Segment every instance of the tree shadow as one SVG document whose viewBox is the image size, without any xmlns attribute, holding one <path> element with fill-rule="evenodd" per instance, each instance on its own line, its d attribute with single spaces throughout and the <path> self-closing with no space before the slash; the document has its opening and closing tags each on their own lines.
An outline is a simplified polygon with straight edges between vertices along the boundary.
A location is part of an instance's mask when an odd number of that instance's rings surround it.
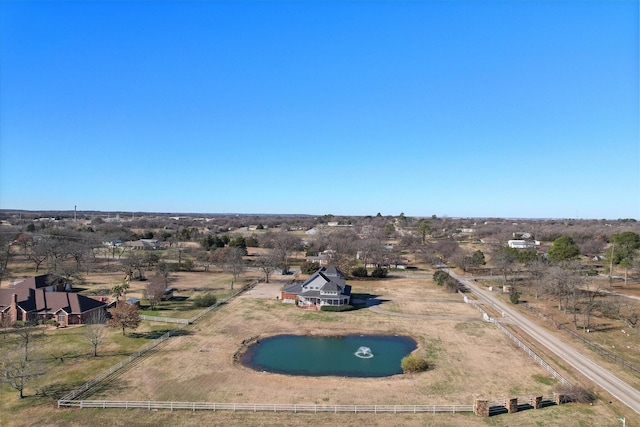
<svg viewBox="0 0 640 427">
<path fill-rule="evenodd" d="M 169 332 L 172 331 L 171 336 L 184 336 L 192 334 L 188 331 L 183 329 L 160 329 L 156 330 L 147 332 L 130 332 L 126 335 L 132 338 L 157 339 Z"/>
</svg>

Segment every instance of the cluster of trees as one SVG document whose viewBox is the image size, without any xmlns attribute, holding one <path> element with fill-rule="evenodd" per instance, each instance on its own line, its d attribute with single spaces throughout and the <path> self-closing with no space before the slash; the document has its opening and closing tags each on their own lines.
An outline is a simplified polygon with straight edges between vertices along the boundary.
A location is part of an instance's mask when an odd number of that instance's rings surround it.
<svg viewBox="0 0 640 427">
<path fill-rule="evenodd" d="M 572 314 L 574 328 L 590 329 L 592 318 L 595 314 L 620 320 L 630 327 L 635 327 L 638 320 L 638 313 L 634 303 L 625 298 L 610 296 L 604 292 L 602 280 L 591 277 L 595 274 L 592 267 L 582 259 L 580 245 L 570 236 L 557 236 L 544 257 L 536 254 L 517 257 L 527 251 L 510 250 L 503 248 L 496 249 L 493 254 L 493 264 L 502 270 L 506 283 L 508 274 L 512 274 L 519 269 L 528 276 L 531 292 L 536 299 L 548 298 L 556 302 L 558 310 Z M 610 279 L 608 286 L 611 286 L 612 272 L 615 266 L 629 266 L 636 262 L 638 250 L 640 249 L 640 236 L 636 233 L 627 231 L 611 235 L 611 248 L 606 254 L 607 271 Z M 514 292 L 519 294 L 514 287 Z M 627 278 L 625 273 L 625 283 Z"/>
<path fill-rule="evenodd" d="M 35 270 L 69 281 L 102 264 L 111 262 L 132 279 L 147 279 L 145 294 L 153 308 L 157 305 L 169 283 L 172 271 L 216 266 L 229 272 L 233 277 L 231 286 L 249 265 L 261 271 L 267 282 L 276 270 L 286 274 L 290 271 L 293 254 L 303 250 L 310 256 L 326 250 L 332 261 L 341 271 L 357 276 L 385 276 L 388 268 L 403 262 L 403 253 L 414 253 L 418 259 L 431 264 L 456 266 L 465 271 L 480 270 L 489 263 L 506 281 L 527 272 L 535 283 L 546 282 L 546 287 L 535 287 L 536 296 L 556 298 L 559 306 L 568 306 L 567 293 L 579 295 L 582 302 L 586 297 L 578 291 L 563 290 L 571 281 L 563 280 L 560 287 L 548 284 L 558 282 L 556 269 L 583 277 L 586 272 L 604 268 L 612 279 L 617 271 L 624 272 L 625 279 L 639 270 L 637 253 L 640 249 L 639 224 L 634 220 L 606 221 L 602 220 L 508 221 L 490 217 L 482 221 L 432 216 L 427 218 L 410 217 L 402 213 L 397 216 L 375 215 L 360 217 L 326 215 L 318 217 L 306 216 L 219 216 L 202 218 L 155 215 L 129 216 L 120 213 L 120 220 L 115 222 L 94 213 L 82 213 L 77 220 L 92 218 L 90 223 L 73 221 L 69 212 L 52 214 L 54 222 L 34 221 L 40 214 L 2 212 L 3 217 L 14 224 L 0 232 L 0 281 L 9 274 L 7 267 L 12 256 L 20 256 L 33 264 Z M 169 249 L 161 252 L 128 250 L 115 246 L 105 247 L 102 242 L 108 239 L 128 240 L 142 237 L 170 241 Z M 506 246 L 506 240 L 523 237 L 552 242 L 545 259 L 534 250 L 513 249 Z M 588 257 L 605 257 L 600 266 L 579 264 Z M 314 227 L 316 233 L 305 237 L 304 243 L 295 231 Z M 247 247 L 263 247 L 258 255 L 247 257 Z M 304 263 L 301 268 L 307 273 L 314 272 L 318 265 Z M 237 229 L 259 224 L 254 235 Z M 347 227 L 326 227 L 331 220 Z M 198 242 L 199 246 L 183 243 L 187 241 Z M 480 238 L 483 242 L 480 250 L 472 244 L 480 244 Z M 392 237 L 395 245 L 387 245 Z M 584 290 L 585 283 L 576 286 Z"/>
<path fill-rule="evenodd" d="M 439 269 L 434 273 L 433 278 L 437 285 L 445 288 L 449 292 L 457 292 L 460 288 L 460 284 L 457 279 L 453 277 L 447 272 L 441 269 Z"/>
</svg>

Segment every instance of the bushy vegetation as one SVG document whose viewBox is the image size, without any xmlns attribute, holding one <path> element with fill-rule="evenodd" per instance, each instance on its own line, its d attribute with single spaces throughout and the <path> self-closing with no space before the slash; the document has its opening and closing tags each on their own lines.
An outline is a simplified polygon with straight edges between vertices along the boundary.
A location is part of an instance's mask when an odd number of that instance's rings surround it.
<svg viewBox="0 0 640 427">
<path fill-rule="evenodd" d="M 320 267 L 320 265 L 319 264 L 314 262 L 304 261 L 301 265 L 301 273 L 304 274 L 312 274 L 316 272 Z"/>
<path fill-rule="evenodd" d="M 338 306 L 321 306 L 321 311 L 332 312 L 342 312 L 354 310 L 356 308 L 352 305 L 342 305 Z"/>
<path fill-rule="evenodd" d="M 388 273 L 387 269 L 379 267 L 377 267 L 372 271 L 371 276 L 371 277 L 378 278 L 383 278 L 387 277 Z"/>
<path fill-rule="evenodd" d="M 564 396 L 564 402 L 590 403 L 596 400 L 596 397 L 594 393 L 581 386 L 573 385 L 565 385 L 559 384 L 554 388 L 554 392 L 560 395 Z"/>
<path fill-rule="evenodd" d="M 516 304 L 518 304 L 521 293 L 519 292 L 514 288 L 512 288 L 509 295 L 511 303 Z"/>
<path fill-rule="evenodd" d="M 450 277 L 448 273 L 443 270 L 438 269 L 433 275 L 434 280 L 438 286 L 443 286 L 445 282 L 446 279 Z"/>
<path fill-rule="evenodd" d="M 197 296 L 193 298 L 193 303 L 194 307 L 208 307 L 215 304 L 217 301 L 217 297 L 211 293 L 204 293 L 206 294 L 197 295 Z"/>
<path fill-rule="evenodd" d="M 428 362 L 423 358 L 417 355 L 412 353 L 401 360 L 401 367 L 404 373 L 414 373 L 426 371 L 429 367 Z"/>
<path fill-rule="evenodd" d="M 460 284 L 455 278 L 451 277 L 448 273 L 443 270 L 438 270 L 434 273 L 433 278 L 438 286 L 444 286 L 448 292 L 457 292 L 460 288 Z"/>
<path fill-rule="evenodd" d="M 357 267 L 351 270 L 351 275 L 354 277 L 368 277 L 368 272 L 366 268 L 367 267 L 361 266 L 359 267 Z"/>
</svg>

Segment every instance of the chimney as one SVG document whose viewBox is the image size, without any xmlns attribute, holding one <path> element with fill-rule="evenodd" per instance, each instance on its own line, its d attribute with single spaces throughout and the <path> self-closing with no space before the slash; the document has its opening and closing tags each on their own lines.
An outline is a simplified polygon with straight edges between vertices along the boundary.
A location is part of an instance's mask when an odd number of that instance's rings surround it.
<svg viewBox="0 0 640 427">
<path fill-rule="evenodd" d="M 13 293 L 11 298 L 11 302 L 9 312 L 9 320 L 11 324 L 15 323 L 18 319 L 17 318 L 18 311 L 17 302 L 17 294 Z"/>
</svg>

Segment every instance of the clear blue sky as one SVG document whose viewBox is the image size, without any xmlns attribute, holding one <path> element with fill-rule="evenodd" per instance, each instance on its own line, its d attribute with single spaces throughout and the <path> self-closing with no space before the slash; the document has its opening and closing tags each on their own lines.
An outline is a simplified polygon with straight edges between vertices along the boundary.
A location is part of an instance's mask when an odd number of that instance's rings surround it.
<svg viewBox="0 0 640 427">
<path fill-rule="evenodd" d="M 639 1 L 137 1 L 4 1 L 0 1 L 0 209 L 102 210 L 221 213 L 275 213 L 357 215 L 459 216 L 482 217 L 640 218 Z"/>
</svg>

